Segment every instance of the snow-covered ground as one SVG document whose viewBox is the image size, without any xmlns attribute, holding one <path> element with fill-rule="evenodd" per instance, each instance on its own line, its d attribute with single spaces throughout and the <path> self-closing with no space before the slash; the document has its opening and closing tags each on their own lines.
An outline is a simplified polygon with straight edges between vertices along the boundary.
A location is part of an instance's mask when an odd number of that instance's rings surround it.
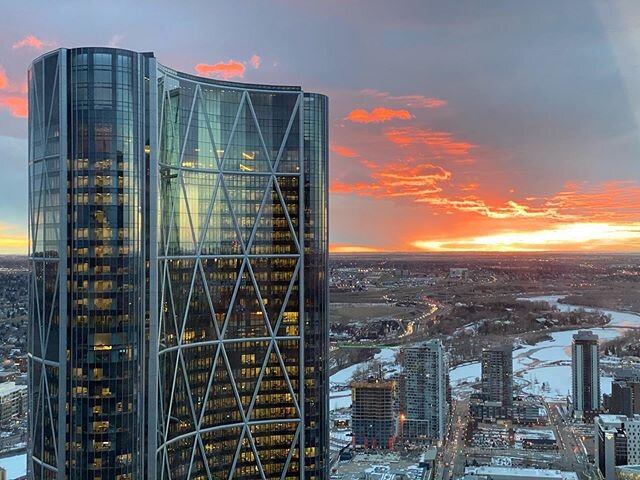
<svg viewBox="0 0 640 480">
<path fill-rule="evenodd" d="M 351 395 L 351 389 L 342 391 L 330 393 L 330 411 L 351 407 L 350 406 L 352 402 Z"/>
<path fill-rule="evenodd" d="M 551 339 L 534 345 L 526 345 L 514 351 L 514 375 L 521 378 L 519 383 L 523 385 L 526 392 L 543 395 L 548 399 L 565 398 L 571 389 L 571 347 L 572 337 L 578 330 L 550 333 Z M 611 316 L 611 321 L 606 327 L 588 328 L 600 337 L 600 341 L 613 339 L 620 336 L 625 332 L 623 327 L 634 326 L 640 326 L 640 315 L 632 313 L 603 310 L 598 310 Z M 473 382 L 480 374 L 480 362 L 475 362 L 458 366 L 450 371 L 450 380 L 456 394 L 465 393 L 464 383 Z M 539 301 L 546 301 L 555 306 L 562 311 L 576 310 L 582 308 L 586 311 L 595 311 L 596 309 L 585 308 L 577 306 L 558 303 L 559 296 L 540 296 L 520 300 Z M 601 382 L 602 393 L 611 393 L 611 377 L 602 377 Z"/>
<path fill-rule="evenodd" d="M 330 386 L 332 390 L 330 393 L 330 411 L 351 407 L 351 389 L 347 388 L 351 382 L 353 374 L 359 369 L 365 367 L 368 361 L 365 361 L 348 367 L 337 372 L 330 377 Z M 379 361 L 382 367 L 385 377 L 390 377 L 396 374 L 400 373 L 400 368 L 395 362 L 395 356 L 400 347 L 393 347 L 389 348 L 384 348 L 374 356 L 374 360 Z"/>
<path fill-rule="evenodd" d="M 7 472 L 7 479 L 10 480 L 26 475 L 26 454 L 20 454 L 10 457 L 0 458 L 0 467 L 4 468 Z"/>
</svg>

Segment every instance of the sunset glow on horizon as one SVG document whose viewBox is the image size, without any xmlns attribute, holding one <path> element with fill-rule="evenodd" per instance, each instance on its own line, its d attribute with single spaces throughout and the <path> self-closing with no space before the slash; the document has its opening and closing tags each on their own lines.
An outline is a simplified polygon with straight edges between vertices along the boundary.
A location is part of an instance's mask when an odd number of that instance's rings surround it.
<svg viewBox="0 0 640 480">
<path fill-rule="evenodd" d="M 435 241 L 431 240 L 426 241 L 416 240 L 412 245 L 420 250 L 431 251 L 481 251 L 485 252 L 544 251 L 640 251 L 640 222 L 629 224 L 584 223 L 564 224 L 550 229 L 505 233 L 465 238 L 458 238 Z"/>
</svg>

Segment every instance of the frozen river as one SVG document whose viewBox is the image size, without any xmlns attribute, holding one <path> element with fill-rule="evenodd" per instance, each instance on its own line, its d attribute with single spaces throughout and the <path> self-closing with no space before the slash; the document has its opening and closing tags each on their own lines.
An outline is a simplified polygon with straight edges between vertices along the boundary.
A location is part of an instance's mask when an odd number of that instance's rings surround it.
<svg viewBox="0 0 640 480">
<path fill-rule="evenodd" d="M 551 339 L 531 346 L 525 346 L 514 351 L 514 374 L 516 381 L 524 385 L 525 391 L 536 394 L 541 394 L 550 399 L 565 398 L 571 391 L 571 347 L 572 337 L 579 329 L 566 331 L 551 333 Z M 640 315 L 634 313 L 613 311 L 604 309 L 594 309 L 559 303 L 558 299 L 562 296 L 541 296 L 520 299 L 532 301 L 546 301 L 555 306 L 562 311 L 570 311 L 582 308 L 586 311 L 598 311 L 611 316 L 611 322 L 603 327 L 587 328 L 599 336 L 600 340 L 608 340 L 621 336 L 624 332 L 626 327 L 640 327 Z M 464 384 L 475 382 L 480 375 L 480 362 L 474 362 L 456 367 L 450 371 L 450 378 L 452 386 L 455 390 L 464 391 Z M 602 393 L 610 393 L 611 385 L 611 378 L 603 377 L 601 381 Z"/>
</svg>

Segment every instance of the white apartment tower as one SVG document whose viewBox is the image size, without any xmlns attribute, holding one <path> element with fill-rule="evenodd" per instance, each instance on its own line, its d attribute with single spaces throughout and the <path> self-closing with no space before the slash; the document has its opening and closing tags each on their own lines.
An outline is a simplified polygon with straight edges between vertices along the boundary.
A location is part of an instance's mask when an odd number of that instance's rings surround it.
<svg viewBox="0 0 640 480">
<path fill-rule="evenodd" d="M 436 444 L 442 441 L 444 436 L 447 410 L 446 395 L 446 362 L 442 343 L 438 340 L 432 340 L 414 345 L 405 349 L 405 402 L 406 414 L 401 419 L 402 436 L 407 439 L 430 442 Z"/>
</svg>

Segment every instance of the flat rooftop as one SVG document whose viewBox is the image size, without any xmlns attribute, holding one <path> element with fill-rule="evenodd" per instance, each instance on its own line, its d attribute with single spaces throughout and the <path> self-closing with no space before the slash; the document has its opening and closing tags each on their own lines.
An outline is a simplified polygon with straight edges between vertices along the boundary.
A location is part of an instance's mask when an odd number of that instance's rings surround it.
<svg viewBox="0 0 640 480">
<path fill-rule="evenodd" d="M 331 479 L 336 480 L 361 480 L 365 477 L 372 480 L 395 480 L 397 474 L 406 474 L 409 480 L 419 480 L 423 471 L 419 466 L 422 454 L 425 453 L 429 454 L 429 451 L 421 451 L 413 452 L 407 455 L 402 455 L 397 452 L 389 451 L 391 452 L 373 452 L 369 453 L 357 452 L 352 460 L 338 462 L 335 466 L 337 468 L 337 472 L 331 474 Z"/>
<path fill-rule="evenodd" d="M 515 478 L 513 479 L 524 478 L 543 478 L 557 480 L 578 480 L 577 474 L 573 472 L 567 472 L 556 470 L 529 468 L 501 467 L 485 466 L 478 467 L 469 467 L 465 468 L 465 476 L 468 475 L 486 476 L 495 478 L 506 479 Z"/>
<path fill-rule="evenodd" d="M 15 382 L 2 382 L 4 383 L 0 383 L 0 396 L 2 396 L 18 391 L 22 390 L 26 390 L 28 388 L 27 385 L 16 385 Z"/>
</svg>

